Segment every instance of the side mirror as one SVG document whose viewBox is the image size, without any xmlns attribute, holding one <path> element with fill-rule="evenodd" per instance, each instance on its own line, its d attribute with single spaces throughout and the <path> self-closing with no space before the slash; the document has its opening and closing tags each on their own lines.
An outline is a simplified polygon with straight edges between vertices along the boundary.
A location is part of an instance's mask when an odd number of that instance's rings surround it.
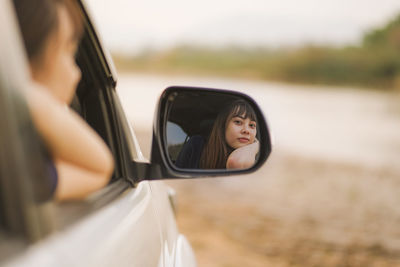
<svg viewBox="0 0 400 267">
<path fill-rule="evenodd" d="M 166 89 L 161 96 L 156 113 L 156 118 L 154 125 L 153 140 L 150 165 L 145 179 L 182 178 L 188 178 L 202 176 L 219 176 L 248 173 L 252 172 L 262 166 L 271 152 L 271 142 L 270 133 L 265 119 L 262 112 L 256 102 L 250 97 L 242 93 L 226 90 L 190 87 L 173 86 Z"/>
</svg>

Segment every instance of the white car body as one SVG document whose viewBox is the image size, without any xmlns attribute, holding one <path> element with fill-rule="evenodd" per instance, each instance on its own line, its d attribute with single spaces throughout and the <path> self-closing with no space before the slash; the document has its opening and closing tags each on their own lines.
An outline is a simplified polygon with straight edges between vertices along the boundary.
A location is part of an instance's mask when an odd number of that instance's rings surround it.
<svg viewBox="0 0 400 267">
<path fill-rule="evenodd" d="M 196 266 L 195 257 L 190 245 L 184 236 L 178 232 L 173 213 L 168 198 L 168 188 L 162 181 L 153 182 L 143 181 L 135 188 L 126 190 L 121 197 L 113 201 L 113 203 L 86 217 L 76 224 L 63 231 L 54 234 L 44 240 L 32 245 L 15 259 L 5 265 L 7 266 L 105 266 L 166 266 L 185 267 Z"/>
</svg>

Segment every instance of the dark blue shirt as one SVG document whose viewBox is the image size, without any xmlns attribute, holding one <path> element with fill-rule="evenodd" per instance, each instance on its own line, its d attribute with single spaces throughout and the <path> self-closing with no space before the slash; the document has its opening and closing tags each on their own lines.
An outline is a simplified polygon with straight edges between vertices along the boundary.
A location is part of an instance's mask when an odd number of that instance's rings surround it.
<svg viewBox="0 0 400 267">
<path fill-rule="evenodd" d="M 175 165 L 180 168 L 183 168 L 198 169 L 201 155 L 204 145 L 205 141 L 203 137 L 199 135 L 195 135 L 197 136 L 192 136 L 183 146 L 176 160 Z"/>
</svg>

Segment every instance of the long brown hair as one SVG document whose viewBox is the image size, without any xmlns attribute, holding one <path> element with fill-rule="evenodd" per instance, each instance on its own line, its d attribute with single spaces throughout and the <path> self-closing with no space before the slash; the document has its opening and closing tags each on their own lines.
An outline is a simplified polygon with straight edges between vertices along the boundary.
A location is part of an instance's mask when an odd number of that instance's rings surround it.
<svg viewBox="0 0 400 267">
<path fill-rule="evenodd" d="M 43 50 L 50 35 L 58 30 L 59 20 L 58 8 L 62 6 L 66 8 L 73 24 L 76 39 L 79 40 L 83 32 L 83 20 L 76 2 L 71 0 L 13 0 L 18 22 L 26 50 L 28 58 L 30 62 L 40 60 Z"/>
<path fill-rule="evenodd" d="M 226 162 L 229 155 L 233 150 L 227 143 L 225 139 L 225 133 L 227 126 L 229 122 L 233 117 L 240 116 L 244 118 L 249 118 L 254 121 L 256 121 L 256 115 L 253 109 L 246 101 L 242 100 L 236 100 L 226 107 L 223 111 L 219 113 L 214 123 L 210 134 L 201 156 L 200 158 L 199 167 L 205 169 L 226 169 Z"/>
</svg>

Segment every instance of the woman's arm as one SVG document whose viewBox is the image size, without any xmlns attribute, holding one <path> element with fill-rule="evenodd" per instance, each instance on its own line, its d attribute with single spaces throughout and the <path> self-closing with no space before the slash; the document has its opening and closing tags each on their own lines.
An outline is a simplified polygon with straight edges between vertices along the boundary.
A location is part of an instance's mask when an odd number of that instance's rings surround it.
<svg viewBox="0 0 400 267">
<path fill-rule="evenodd" d="M 254 143 L 235 149 L 229 156 L 227 160 L 226 167 L 228 169 L 245 169 L 249 168 L 253 166 L 255 162 L 255 157 L 259 150 L 259 142 L 256 140 Z"/>
<path fill-rule="evenodd" d="M 59 183 L 56 190 L 56 199 L 60 200 L 69 199 L 82 199 L 90 193 L 99 189 L 108 183 L 114 167 L 113 159 L 110 151 L 98 134 L 84 121 L 76 113 L 60 103 L 50 94 L 43 87 L 34 88 L 27 92 L 28 96 L 28 103 L 34 123 L 39 132 L 43 138 L 55 162 L 59 176 Z"/>
<path fill-rule="evenodd" d="M 92 193 L 106 186 L 109 180 L 111 173 L 101 173 L 92 171 L 82 167 L 59 160 L 56 161 L 56 166 L 58 173 L 58 184 L 55 193 L 55 198 L 57 201 L 70 200 L 79 200 L 83 199 Z"/>
</svg>

